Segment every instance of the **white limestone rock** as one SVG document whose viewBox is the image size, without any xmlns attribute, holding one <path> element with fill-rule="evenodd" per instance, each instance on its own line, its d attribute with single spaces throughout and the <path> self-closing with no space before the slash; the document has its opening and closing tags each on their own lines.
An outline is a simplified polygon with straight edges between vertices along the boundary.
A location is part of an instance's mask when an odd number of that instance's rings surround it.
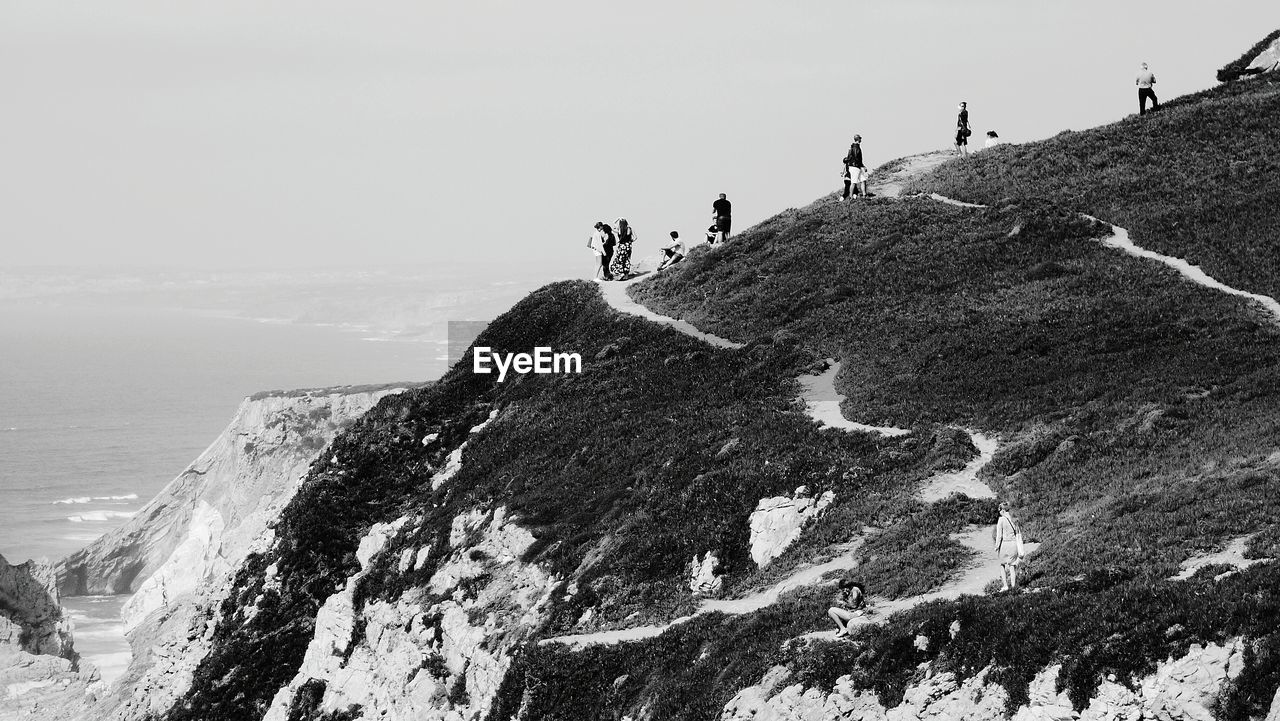
<svg viewBox="0 0 1280 721">
<path fill-rule="evenodd" d="M 792 496 L 781 496 L 761 499 L 749 517 L 751 558 L 761 568 L 780 555 L 799 537 L 804 527 L 822 514 L 834 500 L 834 493 L 828 490 L 815 500 L 809 495 L 807 487 L 801 485 Z"/>
</svg>

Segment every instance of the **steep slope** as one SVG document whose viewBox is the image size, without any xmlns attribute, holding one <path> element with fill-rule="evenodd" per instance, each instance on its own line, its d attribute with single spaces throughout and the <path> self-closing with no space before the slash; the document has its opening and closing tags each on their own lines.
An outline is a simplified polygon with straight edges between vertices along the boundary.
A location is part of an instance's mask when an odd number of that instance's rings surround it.
<svg viewBox="0 0 1280 721">
<path fill-rule="evenodd" d="M 58 569 L 60 590 L 65 596 L 140 593 L 134 608 L 142 615 L 162 603 L 168 586 L 170 597 L 239 561 L 246 545 L 259 535 L 273 514 L 270 505 L 286 503 L 311 462 L 340 429 L 347 426 L 385 395 L 403 390 L 404 385 L 323 389 L 258 394 L 244 400 L 221 435 L 189 466 L 126 523 L 60 562 Z M 155 575 L 181 547 L 182 551 L 163 575 Z"/>
<path fill-rule="evenodd" d="M 1246 719 L 1279 712 L 1280 615 L 1280 447 L 1280 324 L 1256 300 L 1198 284 L 1161 263 L 1114 248 L 1126 227 L 1141 246 L 1149 242 L 1140 211 L 1121 217 L 1064 194 L 961 195 L 943 184 L 960 166 L 933 156 L 880 169 L 895 187 L 985 202 L 988 208 L 937 197 L 882 197 L 789 210 L 628 290 L 634 306 L 591 283 L 557 283 L 532 294 L 491 325 L 476 343 L 507 353 L 541 346 L 583 354 L 583 374 L 496 377 L 472 373 L 470 354 L 435 386 L 389 398 L 334 440 L 285 509 L 271 541 L 247 556 L 224 603 L 197 616 L 188 632 L 211 643 L 185 694 L 155 719 L 612 719 L 1201 718 Z M 979 559 L 996 512 L 991 493 L 1011 504 L 1037 548 L 1023 574 L 1029 593 L 982 593 Z M 1224 260 L 1264 235 L 1270 184 L 1240 184 L 1202 209 L 1247 224 L 1216 253 Z M 831 639 L 826 612 L 834 577 L 857 577 L 873 594 L 872 615 L 846 640 Z M 1154 118 L 1216 113 L 1271 81 L 1261 78 L 1179 101 Z M 1267 168 L 1279 158 L 1266 128 L 1249 122 L 1220 127 Z M 813 416 L 828 358 L 836 359 L 841 418 Z M 752 552 L 764 525 L 789 540 L 779 555 Z M 1124 179 L 1157 154 L 1136 154 L 1098 173 Z M 1222 283 L 1267 295 L 1265 286 L 1223 273 Z M 984 497 L 937 495 L 945 483 Z M 995 163 L 999 150 L 968 163 Z"/>
</svg>

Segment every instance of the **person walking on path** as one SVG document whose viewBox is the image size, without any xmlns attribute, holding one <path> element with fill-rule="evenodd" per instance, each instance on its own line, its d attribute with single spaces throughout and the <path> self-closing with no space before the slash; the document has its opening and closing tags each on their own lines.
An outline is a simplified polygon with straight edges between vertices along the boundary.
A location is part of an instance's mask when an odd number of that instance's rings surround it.
<svg viewBox="0 0 1280 721">
<path fill-rule="evenodd" d="M 856 134 L 849 150 L 844 159 L 844 187 L 841 201 L 849 199 L 851 187 L 857 188 L 853 196 L 867 196 L 866 181 L 868 174 L 863 161 L 862 150 L 860 146 L 861 136 Z"/>
<path fill-rule="evenodd" d="M 866 602 L 864 585 L 848 579 L 842 579 L 839 583 L 833 606 L 829 608 L 828 615 L 835 622 L 837 629 L 836 638 L 848 635 L 850 631 L 849 624 L 854 617 L 863 615 Z"/>
<path fill-rule="evenodd" d="M 594 231 L 588 241 L 587 245 L 597 257 L 599 264 L 595 277 L 608 281 L 613 279 L 610 267 L 613 253 L 614 241 L 612 230 L 602 222 L 597 222 L 594 226 Z"/>
<path fill-rule="evenodd" d="M 615 277 L 625 280 L 631 273 L 631 263 L 632 245 L 636 237 L 634 232 L 625 218 L 618 218 L 615 222 L 616 248 L 611 266 L 612 273 Z"/>
<path fill-rule="evenodd" d="M 966 102 L 962 101 L 959 105 L 955 139 L 955 145 L 957 154 L 963 156 L 968 156 L 968 138 L 971 134 L 971 130 L 969 124 L 969 117 Z"/>
<path fill-rule="evenodd" d="M 723 242 L 728 240 L 730 236 L 731 226 L 731 203 L 727 199 L 726 194 L 720 193 L 718 199 L 713 202 L 713 217 L 717 230 L 718 238 L 718 242 Z"/>
<path fill-rule="evenodd" d="M 1023 556 L 1023 540 L 1020 528 L 1011 513 L 1007 502 L 1001 502 L 999 508 L 999 518 L 993 530 L 994 549 L 1000 561 L 1003 585 L 1001 592 L 1017 589 L 1017 567 Z"/>
<path fill-rule="evenodd" d="M 1138 99 L 1140 111 L 1140 116 L 1146 114 L 1146 103 L 1149 97 L 1152 104 L 1152 111 L 1159 110 L 1159 103 L 1153 89 L 1156 79 L 1153 73 L 1149 71 L 1147 63 L 1143 62 L 1135 82 L 1138 89 Z"/>
</svg>

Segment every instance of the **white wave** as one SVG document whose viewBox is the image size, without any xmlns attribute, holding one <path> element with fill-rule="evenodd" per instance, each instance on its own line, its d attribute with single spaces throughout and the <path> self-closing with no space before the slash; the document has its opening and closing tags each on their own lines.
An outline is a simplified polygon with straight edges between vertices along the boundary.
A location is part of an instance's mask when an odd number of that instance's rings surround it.
<svg viewBox="0 0 1280 721">
<path fill-rule="evenodd" d="M 136 493 L 131 494 L 104 496 L 86 496 L 72 497 L 54 501 L 53 504 L 85 504 L 93 502 L 126 501 L 139 499 Z"/>
<path fill-rule="evenodd" d="M 90 511 L 85 513 L 68 516 L 66 519 L 74 523 L 93 522 L 105 522 L 117 519 L 131 518 L 135 512 L 117 511 Z"/>
</svg>

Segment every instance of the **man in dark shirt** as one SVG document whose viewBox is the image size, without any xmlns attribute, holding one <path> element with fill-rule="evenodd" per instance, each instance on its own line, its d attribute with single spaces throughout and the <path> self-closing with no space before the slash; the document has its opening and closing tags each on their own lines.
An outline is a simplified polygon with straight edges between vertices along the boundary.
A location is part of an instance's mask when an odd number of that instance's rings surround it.
<svg viewBox="0 0 1280 721">
<path fill-rule="evenodd" d="M 861 136 L 855 135 L 851 146 L 844 160 L 844 192 L 841 200 L 847 200 L 850 196 L 851 186 L 857 188 L 856 194 L 867 195 L 866 185 L 867 171 L 863 162 L 862 151 L 860 146 Z"/>
<path fill-rule="evenodd" d="M 724 193 L 720 193 L 717 201 L 713 201 L 713 216 L 719 236 L 719 242 L 724 242 L 729 238 L 731 227 L 731 204 Z"/>
</svg>

